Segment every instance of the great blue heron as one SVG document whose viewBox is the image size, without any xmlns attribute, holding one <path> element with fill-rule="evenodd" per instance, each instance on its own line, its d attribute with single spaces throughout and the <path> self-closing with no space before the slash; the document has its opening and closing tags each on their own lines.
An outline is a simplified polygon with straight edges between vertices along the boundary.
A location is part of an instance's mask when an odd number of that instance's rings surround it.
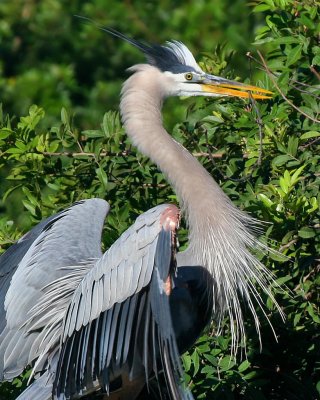
<svg viewBox="0 0 320 400">
<path fill-rule="evenodd" d="M 171 138 L 162 125 L 161 108 L 163 100 L 169 96 L 231 96 L 247 98 L 264 99 L 269 97 L 270 91 L 207 74 L 201 69 L 186 46 L 179 41 L 172 41 L 163 46 L 146 44 L 132 39 L 112 29 L 103 30 L 125 40 L 143 52 L 148 62 L 130 67 L 132 74 L 122 87 L 120 109 L 125 130 L 138 149 L 153 160 L 171 183 L 180 200 L 181 208 L 189 226 L 189 244 L 187 250 L 177 254 L 176 234 L 179 225 L 180 211 L 176 206 L 167 204 L 158 206 L 139 216 L 134 224 L 102 255 L 100 245 L 102 227 L 109 208 L 107 202 L 101 199 L 83 200 L 42 222 L 25 235 L 0 258 L 0 380 L 9 380 L 20 374 L 27 365 L 32 365 L 36 379 L 18 399 L 76 399 L 98 391 L 109 394 L 112 399 L 136 399 L 145 384 L 158 386 L 158 392 L 173 399 L 192 399 L 192 395 L 183 385 L 179 353 L 190 346 L 212 316 L 219 325 L 226 314 L 230 317 L 233 350 L 245 336 L 243 315 L 240 304 L 243 299 L 249 306 L 259 333 L 259 324 L 254 302 L 264 308 L 256 284 L 277 304 L 269 287 L 273 281 L 270 273 L 250 252 L 251 248 L 263 247 L 250 231 L 256 221 L 234 206 L 210 175 L 184 147 Z"/>
</svg>

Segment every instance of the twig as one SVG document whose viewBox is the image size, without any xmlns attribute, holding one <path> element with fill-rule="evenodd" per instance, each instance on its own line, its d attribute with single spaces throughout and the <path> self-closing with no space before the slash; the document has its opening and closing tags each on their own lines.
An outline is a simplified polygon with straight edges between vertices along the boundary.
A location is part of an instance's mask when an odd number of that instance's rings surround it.
<svg viewBox="0 0 320 400">
<path fill-rule="evenodd" d="M 292 239 L 292 240 L 287 243 L 287 244 L 280 246 L 279 250 L 280 254 L 284 249 L 288 248 L 293 244 L 294 244 L 299 240 L 297 239 Z"/>
<path fill-rule="evenodd" d="M 95 153 L 87 152 L 71 152 L 63 151 L 61 152 L 37 152 L 37 154 L 41 154 L 45 156 L 57 156 L 57 157 L 61 156 L 72 157 L 70 158 L 79 157 L 96 157 Z M 113 153 L 111 152 L 103 151 L 98 154 L 103 157 L 114 157 L 125 156 L 123 157 L 133 154 L 129 151 L 125 151 Z M 195 152 L 191 154 L 195 157 L 206 157 L 210 158 L 211 157 L 215 158 L 220 159 L 224 157 L 224 153 L 218 153 L 210 154 L 206 152 Z"/>
<path fill-rule="evenodd" d="M 263 146 L 262 144 L 263 140 L 263 129 L 264 125 L 258 108 L 254 99 L 252 96 L 251 92 L 249 92 L 249 97 L 252 105 L 255 111 L 257 116 L 256 121 L 258 126 L 259 132 L 259 153 L 257 161 L 257 165 L 260 166 L 262 162 Z"/>
<path fill-rule="evenodd" d="M 298 85 L 308 88 L 312 88 L 312 86 L 306 83 L 302 82 L 296 80 L 291 77 L 289 82 L 288 85 L 294 89 L 302 93 L 305 93 L 319 100 L 320 100 L 320 96 L 318 96 L 314 93 L 311 92 L 307 90 L 303 90 L 290 82 L 293 82 Z M 251 60 L 255 61 L 257 64 L 261 66 L 261 68 L 258 68 L 259 70 L 266 71 L 264 65 L 256 58 L 252 56 L 250 52 L 247 52 L 247 57 Z M 275 78 L 279 75 L 269 69 L 269 71 Z"/>
<path fill-rule="evenodd" d="M 313 274 L 318 274 L 320 270 L 320 264 L 318 264 L 303 278 L 302 282 L 297 285 L 294 289 L 293 291 L 295 292 L 301 289 L 302 284 L 306 282 Z"/>
<path fill-rule="evenodd" d="M 79 152 L 70 152 L 66 151 L 58 152 L 49 152 L 43 151 L 45 152 L 38 152 L 38 154 L 41 154 L 45 156 L 64 156 L 73 158 L 76 157 L 96 157 L 96 154 L 91 152 L 83 152 L 85 151 Z M 116 153 L 106 152 L 107 151 L 103 151 L 99 153 L 99 155 L 104 157 L 111 156 L 128 156 L 130 152 L 126 151 Z"/>
<path fill-rule="evenodd" d="M 299 148 L 300 150 L 305 149 L 320 141 L 320 137 L 317 138 L 304 145 L 299 146 Z"/>
<path fill-rule="evenodd" d="M 318 78 L 319 81 L 320 79 L 320 74 L 318 73 L 313 65 L 311 65 L 310 68 L 311 72 Z"/>
<path fill-rule="evenodd" d="M 284 100 L 292 107 L 301 114 L 305 116 L 307 118 L 311 120 L 316 123 L 320 123 L 320 120 L 318 120 L 309 115 L 302 111 L 299 107 L 295 106 L 293 102 L 288 99 L 284 94 L 278 85 L 276 81 L 273 76 L 272 72 L 269 69 L 260 51 L 257 51 L 258 54 L 262 62 L 267 73 L 273 84 L 276 88 Z"/>
</svg>

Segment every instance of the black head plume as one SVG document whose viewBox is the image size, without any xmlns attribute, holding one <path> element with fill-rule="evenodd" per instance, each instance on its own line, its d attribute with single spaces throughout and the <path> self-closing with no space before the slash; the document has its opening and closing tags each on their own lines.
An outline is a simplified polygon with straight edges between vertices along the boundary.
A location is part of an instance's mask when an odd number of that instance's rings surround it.
<svg viewBox="0 0 320 400">
<path fill-rule="evenodd" d="M 186 46 L 182 42 L 174 41 L 166 42 L 165 46 L 154 44 L 148 44 L 131 38 L 112 28 L 107 28 L 86 17 L 76 15 L 77 18 L 80 18 L 95 25 L 99 29 L 125 41 L 129 43 L 144 53 L 149 64 L 154 66 L 163 71 L 169 71 L 173 73 L 181 73 L 189 71 L 194 71 L 201 72 L 200 68 L 197 64 L 192 54 Z"/>
</svg>

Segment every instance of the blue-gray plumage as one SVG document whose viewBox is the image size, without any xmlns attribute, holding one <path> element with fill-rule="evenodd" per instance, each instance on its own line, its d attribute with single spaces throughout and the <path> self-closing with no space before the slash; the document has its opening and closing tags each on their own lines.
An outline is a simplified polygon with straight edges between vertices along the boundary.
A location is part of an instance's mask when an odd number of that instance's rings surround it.
<svg viewBox="0 0 320 400">
<path fill-rule="evenodd" d="M 166 96 L 225 96 L 250 97 L 259 99 L 268 98 L 268 91 L 207 74 L 201 70 L 188 49 L 180 42 L 169 42 L 166 46 L 148 45 L 129 38 L 115 30 L 102 28 L 107 32 L 131 43 L 146 55 L 148 63 L 131 67 L 133 74 L 123 85 L 120 108 L 125 129 L 134 144 L 158 165 L 172 185 L 178 196 L 189 227 L 189 246 L 183 253 L 177 252 L 176 236 L 181 212 L 173 205 L 159 205 L 140 215 L 132 226 L 102 255 L 100 242 L 103 225 L 109 209 L 108 203 L 101 199 L 83 200 L 42 222 L 22 238 L 0 257 L 0 380 L 10 380 L 21 373 L 26 366 L 32 365 L 35 381 L 19 396 L 19 400 L 60 400 L 75 399 L 103 393 L 111 400 L 134 400 L 150 392 L 150 399 L 162 398 L 192 400 L 192 395 L 182 382 L 183 375 L 179 354 L 190 347 L 212 317 L 220 324 L 226 314 L 231 319 L 232 351 L 236 350 L 239 340 L 245 340 L 243 313 L 240 306 L 241 298 L 249 305 L 259 333 L 259 323 L 253 300 L 264 307 L 255 283 L 275 302 L 269 287 L 272 277 L 262 264 L 250 253 L 249 248 L 264 248 L 248 229 L 256 223 L 250 217 L 234 207 L 209 174 L 189 152 L 170 137 L 163 127 L 161 119 L 161 105 Z"/>
<path fill-rule="evenodd" d="M 45 226 L 55 219 L 59 219 L 59 214 L 56 216 L 50 217 L 40 223 L 36 226 L 30 231 L 18 240 L 15 245 L 11 246 L 0 258 L 0 327 L 0 334 L 5 327 L 6 323 L 4 305 L 5 297 L 9 287 L 13 275 L 22 259 L 31 245 L 34 241 L 39 235 Z"/>
</svg>

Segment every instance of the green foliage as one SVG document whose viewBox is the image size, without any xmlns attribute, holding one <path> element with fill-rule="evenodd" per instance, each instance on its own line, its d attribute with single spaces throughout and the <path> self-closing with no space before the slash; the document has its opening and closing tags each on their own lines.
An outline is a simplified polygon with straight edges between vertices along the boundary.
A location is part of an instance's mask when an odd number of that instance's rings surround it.
<svg viewBox="0 0 320 400">
<path fill-rule="evenodd" d="M 53 0 L 39 2 L 35 0 L 18 0 L 14 2 L 7 0 L 0 0 L 0 85 L 1 99 L 10 115 L 24 115 L 33 103 L 38 104 L 45 108 L 47 116 L 43 123 L 48 127 L 58 122 L 56 117 L 61 107 L 70 108 L 77 112 L 78 125 L 87 128 L 97 123 L 108 109 L 117 110 L 121 82 L 126 78 L 126 68 L 144 59 L 137 51 L 126 44 L 103 33 L 94 26 L 74 17 L 74 15 L 86 16 L 104 25 L 115 28 L 133 37 L 151 42 L 162 43 L 169 39 L 184 40 L 196 52 L 213 49 L 213 43 L 224 43 L 228 50 L 236 51 L 233 62 L 239 73 L 247 71 L 247 59 L 243 57 L 254 35 L 254 28 L 260 16 L 252 13 L 243 21 L 242 15 L 244 6 L 242 0 L 217 0 L 213 2 L 197 1 L 175 1 L 174 8 L 169 0 L 161 0 L 161 6 L 153 0 L 147 2 L 121 2 L 114 0 L 84 0 L 65 1 Z M 175 120 L 170 116 L 171 123 Z M 233 23 L 229 24 L 231 18 Z"/>
<path fill-rule="evenodd" d="M 285 292 L 273 288 L 287 318 L 284 324 L 269 299 L 264 298 L 267 315 L 276 330 L 277 342 L 265 317 L 261 311 L 262 350 L 248 312 L 246 353 L 243 344 L 236 359 L 230 356 L 231 339 L 228 327 L 224 327 L 222 337 L 207 332 L 183 358 L 187 381 L 197 399 L 290 399 L 317 399 L 320 394 L 320 322 L 319 303 L 320 202 L 319 187 L 320 183 L 319 80 L 319 10 L 315 1 L 263 0 L 253 4 L 251 21 L 266 21 L 257 28 L 254 46 L 264 54 L 262 60 L 253 50 L 250 55 L 253 68 L 268 66 L 268 72 L 255 72 L 262 86 L 275 92 L 272 100 L 258 103 L 227 99 L 213 100 L 193 99 L 183 103 L 180 109 L 188 109 L 183 122 L 174 127 L 173 136 L 195 154 L 236 205 L 266 223 L 262 239 L 281 253 L 258 255 L 276 277 L 278 283 L 286 287 Z M 0 88 L 4 90 L 4 108 L 23 116 L 17 119 L 0 112 L 0 173 L 1 185 L 0 246 L 5 249 L 35 223 L 78 200 L 97 196 L 105 198 L 110 202 L 112 211 L 105 228 L 104 243 L 106 249 L 144 210 L 161 203 L 177 200 L 170 187 L 155 166 L 133 148 L 123 132 L 117 111 L 102 112 L 105 92 L 112 97 L 119 89 L 112 84 L 103 83 L 106 78 L 119 79 L 111 72 L 115 68 L 122 70 L 136 60 L 136 54 L 128 47 L 104 36 L 93 27 L 86 25 L 76 26 L 83 43 L 72 47 L 70 37 L 71 27 L 70 16 L 66 16 L 65 26 L 59 25 L 58 38 L 45 58 L 48 68 L 35 72 L 32 68 L 21 71 L 16 64 L 14 83 L 6 76 L 0 77 Z M 171 32 L 182 32 L 181 37 L 187 44 L 202 34 L 196 31 L 206 9 L 189 2 L 169 14 L 164 1 L 164 12 L 153 19 L 156 33 L 160 21 L 168 21 L 168 15 L 172 15 Z M 37 16 L 37 21 L 23 20 L 22 26 L 38 38 L 37 44 L 28 57 L 31 67 L 45 46 L 49 34 L 44 26 L 57 24 L 63 10 L 58 1 L 51 0 L 52 11 L 43 6 L 37 15 L 31 0 L 30 13 Z M 201 65 L 212 73 L 235 77 L 226 67 L 234 58 L 226 46 L 217 46 L 213 53 L 202 56 Z M 20 34 L 22 28 L 8 23 L 15 18 L 12 9 L 5 1 L 0 8 L 7 18 L 0 22 L 0 32 L 9 38 L 4 47 L 8 55 L 15 26 Z M 0 398 L 14 398 L 18 387 L 27 380 L 23 377 L 0 387 Z M 81 12 L 94 18 L 102 12 L 104 5 L 97 0 L 94 5 L 82 1 Z M 208 8 L 222 25 L 226 22 L 222 2 Z M 78 87 L 79 66 L 82 62 L 93 74 L 84 81 L 83 89 Z M 68 42 L 73 62 L 64 54 L 53 70 L 51 55 L 57 55 Z M 183 115 L 173 110 L 180 101 L 174 99 L 165 110 L 165 120 L 172 125 L 171 115 Z M 182 29 L 186 11 L 196 18 L 188 32 Z M 210 48 L 209 24 L 204 26 L 202 49 Z M 115 20 L 122 7 L 121 3 L 118 8 L 110 8 L 110 21 Z M 134 35 L 138 28 L 134 25 L 129 29 L 120 22 L 119 28 Z M 182 247 L 186 242 L 186 231 L 182 230 L 180 240 Z M 176 35 L 164 32 L 159 41 Z M 61 83 L 50 104 L 52 89 Z M 70 5 L 69 14 L 80 12 Z M 72 90 L 81 92 L 82 103 Z M 134 11 L 129 7 L 129 17 L 134 20 Z M 107 51 L 103 43 L 106 39 L 110 46 Z M 125 54 L 135 54 L 130 62 Z M 147 12 L 138 6 L 144 17 Z M 30 106 L 31 100 L 40 106 Z"/>
</svg>

